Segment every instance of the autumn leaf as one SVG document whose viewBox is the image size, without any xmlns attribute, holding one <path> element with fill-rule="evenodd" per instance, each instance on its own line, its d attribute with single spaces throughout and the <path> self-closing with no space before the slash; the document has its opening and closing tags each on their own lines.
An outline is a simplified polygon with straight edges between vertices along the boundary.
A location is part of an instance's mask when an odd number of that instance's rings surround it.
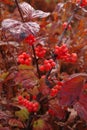
<svg viewBox="0 0 87 130">
<path fill-rule="evenodd" d="M 24 3 L 20 3 L 20 7 L 24 15 L 24 18 L 26 18 L 30 20 L 30 19 L 37 18 L 42 18 L 46 17 L 50 15 L 50 13 L 41 11 L 42 10 L 35 10 L 31 5 L 26 2 L 22 2 Z"/>
<path fill-rule="evenodd" d="M 40 92 L 44 95 L 50 94 L 49 93 L 50 89 L 49 88 L 45 83 L 45 77 L 42 77 L 39 81 L 39 88 L 38 86 L 39 92 Z"/>
<path fill-rule="evenodd" d="M 15 113 L 16 117 L 17 117 L 22 121 L 26 121 L 29 117 L 29 113 L 26 108 L 22 109 L 20 111 L 16 111 Z"/>
<path fill-rule="evenodd" d="M 24 126 L 22 122 L 18 120 L 14 119 L 10 119 L 9 122 L 8 122 L 11 127 L 15 127 L 24 128 Z"/>
<path fill-rule="evenodd" d="M 87 85 L 86 83 L 83 87 L 80 97 L 79 101 L 75 103 L 74 108 L 82 119 L 84 119 L 87 123 Z"/>
<path fill-rule="evenodd" d="M 10 130 L 9 127 L 0 127 L 0 130 Z"/>
<path fill-rule="evenodd" d="M 76 102 L 77 102 L 80 96 L 81 91 L 83 87 L 86 77 L 87 79 L 87 74 L 83 73 L 78 73 L 80 74 L 74 74 L 70 76 L 67 80 L 68 81 L 65 81 L 61 90 L 58 95 L 59 100 L 59 104 L 62 106 L 69 106 L 67 107 L 71 106 Z"/>
<path fill-rule="evenodd" d="M 34 120 L 33 126 L 33 130 L 49 130 L 47 129 L 52 130 L 53 130 L 51 125 L 44 120 L 43 119 L 39 119 L 35 121 Z"/>
<path fill-rule="evenodd" d="M 27 22 L 23 23 L 20 21 L 19 21 L 12 19 L 4 19 L 2 22 L 2 27 L 4 30 L 8 30 L 11 34 L 12 35 L 14 35 L 12 36 L 16 38 L 14 39 L 21 41 L 26 37 L 31 34 L 36 35 L 39 31 L 40 27 L 39 24 L 38 24 L 35 22 Z"/>
<path fill-rule="evenodd" d="M 64 120 L 66 118 L 66 114 L 67 108 L 63 108 L 59 105 L 58 100 L 55 99 L 55 100 L 50 101 L 49 105 L 49 109 L 51 109 L 54 113 L 54 117 L 56 117 L 60 120 Z"/>
</svg>

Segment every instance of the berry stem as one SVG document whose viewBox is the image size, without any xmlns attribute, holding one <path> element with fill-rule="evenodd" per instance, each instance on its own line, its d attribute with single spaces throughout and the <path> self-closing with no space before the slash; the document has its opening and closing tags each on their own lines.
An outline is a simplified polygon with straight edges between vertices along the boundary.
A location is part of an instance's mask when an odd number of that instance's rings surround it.
<svg viewBox="0 0 87 130">
<path fill-rule="evenodd" d="M 65 34 L 71 22 L 74 17 L 75 14 L 79 8 L 80 4 L 81 6 L 82 1 L 83 0 L 81 0 L 74 10 L 72 14 L 68 20 L 67 24 L 62 34 L 61 35 L 57 45 L 59 46 L 60 45 Z"/>
<path fill-rule="evenodd" d="M 22 20 L 24 23 L 24 18 L 20 7 L 19 6 L 18 0 L 15 0 L 16 5 L 17 7 Z"/>
<path fill-rule="evenodd" d="M 27 124 L 26 130 L 31 130 L 32 128 L 31 124 L 33 119 L 34 113 L 31 113 L 29 116 L 29 118 Z"/>
<path fill-rule="evenodd" d="M 52 69 L 48 71 L 46 75 L 45 81 L 46 85 L 50 88 L 52 88 L 52 86 L 48 79 L 48 78 L 50 75 Z"/>
<path fill-rule="evenodd" d="M 40 72 L 37 59 L 36 56 L 34 45 L 32 45 L 32 48 L 34 56 L 36 67 L 39 79 L 40 78 L 41 78 Z"/>
<path fill-rule="evenodd" d="M 73 18 L 74 18 L 74 16 L 78 9 L 79 9 L 79 7 L 81 5 L 82 2 L 82 0 L 80 0 L 79 4 L 76 7 L 74 10 L 72 14 L 68 20 L 66 27 L 62 33 L 59 40 L 57 46 L 60 46 L 61 43 L 63 38 L 68 28 L 68 27 L 70 24 Z M 46 74 L 45 82 L 50 89 L 52 87 L 51 83 L 49 82 L 48 77 L 50 76 L 50 73 L 51 73 L 52 69 L 51 70 L 47 72 L 47 74 Z M 56 56 L 54 56 L 54 59 L 53 56 L 52 57 L 54 60 L 56 59 Z M 53 54 L 54 55 L 54 54 Z"/>
</svg>

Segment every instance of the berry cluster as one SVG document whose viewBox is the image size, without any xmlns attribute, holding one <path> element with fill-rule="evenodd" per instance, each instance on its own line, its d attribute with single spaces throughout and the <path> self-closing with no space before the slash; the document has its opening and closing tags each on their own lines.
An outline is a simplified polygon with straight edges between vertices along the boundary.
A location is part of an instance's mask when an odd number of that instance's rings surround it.
<svg viewBox="0 0 87 130">
<path fill-rule="evenodd" d="M 57 95 L 57 94 L 61 89 L 63 85 L 63 83 L 62 82 L 58 82 L 57 85 L 56 85 L 52 88 L 50 92 L 50 96 L 52 96 L 52 97 Z"/>
<path fill-rule="evenodd" d="M 38 45 L 35 49 L 36 54 L 39 58 L 43 58 L 45 56 L 46 52 L 46 48 L 41 45 Z"/>
<path fill-rule="evenodd" d="M 82 1 L 81 5 L 79 6 L 85 7 L 83 6 L 87 6 L 87 0 L 82 0 Z M 77 3 L 80 3 L 81 1 L 81 0 L 77 0 Z"/>
<path fill-rule="evenodd" d="M 18 62 L 22 64 L 29 65 L 30 65 L 31 61 L 31 58 L 29 54 L 26 54 L 26 52 L 23 52 L 22 54 L 18 56 Z"/>
<path fill-rule="evenodd" d="M 36 40 L 36 38 L 31 34 L 26 38 L 25 39 L 25 40 L 28 44 L 32 46 L 35 42 Z"/>
<path fill-rule="evenodd" d="M 33 102 L 23 98 L 22 96 L 19 96 L 18 99 L 19 104 L 22 105 L 27 108 L 29 112 L 37 112 L 39 108 L 39 103 L 37 102 Z"/>
<path fill-rule="evenodd" d="M 44 60 L 44 65 L 41 65 L 40 67 L 40 71 L 48 71 L 52 69 L 54 67 L 55 67 L 56 64 L 55 63 L 53 60 L 54 59 L 50 59 L 48 60 Z"/>
<path fill-rule="evenodd" d="M 61 47 L 57 46 L 55 48 L 54 53 L 57 55 L 57 59 L 61 59 L 66 62 L 75 63 L 77 60 L 77 54 L 75 53 L 70 54 L 68 49 L 66 45 L 64 43 Z"/>
<path fill-rule="evenodd" d="M 64 29 L 66 28 L 68 23 L 66 22 L 64 22 L 62 26 L 63 26 L 63 30 Z M 68 30 L 72 30 L 70 29 L 72 28 L 70 24 L 68 26 Z"/>
</svg>

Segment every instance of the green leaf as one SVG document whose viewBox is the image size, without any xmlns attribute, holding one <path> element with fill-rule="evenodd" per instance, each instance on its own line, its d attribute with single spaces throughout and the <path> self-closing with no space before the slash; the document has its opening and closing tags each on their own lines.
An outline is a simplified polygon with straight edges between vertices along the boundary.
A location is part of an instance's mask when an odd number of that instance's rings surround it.
<svg viewBox="0 0 87 130">
<path fill-rule="evenodd" d="M 44 124 L 45 124 L 44 120 L 40 119 L 36 121 L 34 121 L 33 128 L 40 128 L 38 129 L 43 128 L 44 128 Z"/>
<path fill-rule="evenodd" d="M 24 65 L 20 64 L 18 68 L 19 68 L 19 70 L 23 69 L 22 70 L 28 69 L 29 70 L 33 70 L 35 68 L 32 66 Z"/>
<path fill-rule="evenodd" d="M 16 111 L 15 114 L 20 120 L 24 121 L 28 119 L 29 117 L 29 113 L 27 109 L 25 108 L 23 109 L 19 110 L 21 111 Z"/>
<path fill-rule="evenodd" d="M 9 72 L 5 72 L 0 75 L 0 79 L 4 80 L 7 76 L 8 76 Z"/>
</svg>

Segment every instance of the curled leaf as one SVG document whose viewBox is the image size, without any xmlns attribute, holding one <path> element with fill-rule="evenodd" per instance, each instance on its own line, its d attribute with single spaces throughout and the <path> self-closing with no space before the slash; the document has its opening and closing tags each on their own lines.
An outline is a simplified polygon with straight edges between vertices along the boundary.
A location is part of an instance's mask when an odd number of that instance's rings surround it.
<svg viewBox="0 0 87 130">
<path fill-rule="evenodd" d="M 36 10 L 29 4 L 25 2 L 21 3 L 20 2 L 20 7 L 23 13 L 24 17 L 25 18 L 30 19 L 28 20 L 35 18 L 42 18 L 46 17 L 50 15 L 50 13 L 44 12 L 40 10 Z"/>
<path fill-rule="evenodd" d="M 23 14 L 24 18 L 28 17 L 31 18 L 32 16 L 32 14 L 35 10 L 31 5 L 25 2 L 19 4 Z"/>
<path fill-rule="evenodd" d="M 32 13 L 32 18 L 39 18 L 37 17 L 42 18 L 47 17 L 51 14 L 49 12 L 47 13 L 40 10 L 37 10 Z"/>
</svg>

